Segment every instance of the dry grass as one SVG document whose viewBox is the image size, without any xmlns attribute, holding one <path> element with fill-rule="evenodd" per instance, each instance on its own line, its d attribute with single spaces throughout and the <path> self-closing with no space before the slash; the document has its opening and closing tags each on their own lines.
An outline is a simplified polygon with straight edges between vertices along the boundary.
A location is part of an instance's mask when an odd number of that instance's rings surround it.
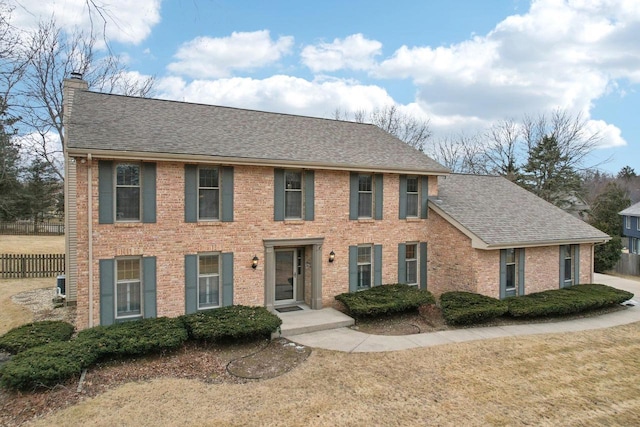
<svg viewBox="0 0 640 427">
<path fill-rule="evenodd" d="M 34 313 L 26 307 L 16 304 L 11 301 L 11 296 L 26 291 L 44 288 L 48 288 L 53 289 L 55 278 L 39 278 L 35 279 L 0 279 L 0 336 L 11 329 L 34 320 Z"/>
<path fill-rule="evenodd" d="M 74 425 L 97 426 L 126 425 L 332 425 L 358 426 L 379 425 L 632 425 L 637 424 L 640 407 L 640 323 L 613 328 L 569 334 L 557 334 L 481 341 L 388 353 L 348 354 L 316 349 L 303 365 L 283 376 L 271 380 L 241 384 L 208 384 L 195 380 L 166 379 L 129 383 L 37 421 L 36 425 Z"/>
<path fill-rule="evenodd" d="M 0 254 L 10 253 L 15 254 L 60 254 L 65 252 L 65 236 L 24 236 L 0 235 Z"/>
</svg>

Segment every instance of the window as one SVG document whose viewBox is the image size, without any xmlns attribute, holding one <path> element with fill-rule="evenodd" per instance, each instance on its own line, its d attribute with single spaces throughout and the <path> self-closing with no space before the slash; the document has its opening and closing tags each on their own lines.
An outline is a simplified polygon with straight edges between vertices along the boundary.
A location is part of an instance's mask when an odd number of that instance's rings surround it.
<svg viewBox="0 0 640 427">
<path fill-rule="evenodd" d="M 414 286 L 418 285 L 418 244 L 407 244 L 405 250 L 406 276 L 406 280 L 407 284 Z"/>
<path fill-rule="evenodd" d="M 299 171 L 292 171 L 288 170 L 284 172 L 285 180 L 285 219 L 302 219 L 302 203 L 303 199 L 302 194 L 302 173 Z"/>
<path fill-rule="evenodd" d="M 506 283 L 505 285 L 507 294 L 512 293 L 516 294 L 517 282 L 517 266 L 516 249 L 506 249 Z"/>
<path fill-rule="evenodd" d="M 625 228 L 627 229 L 631 229 L 631 227 L 630 216 L 625 216 Z"/>
<path fill-rule="evenodd" d="M 500 298 L 522 295 L 525 293 L 525 248 L 510 248 L 500 250 Z"/>
<path fill-rule="evenodd" d="M 564 245 L 560 247 L 560 287 L 566 287 L 578 284 L 580 275 L 579 271 L 580 263 L 580 245 Z"/>
<path fill-rule="evenodd" d="M 370 288 L 371 286 L 372 271 L 371 246 L 358 246 L 357 251 L 357 290 Z"/>
<path fill-rule="evenodd" d="M 198 260 L 198 310 L 220 307 L 220 271 L 219 256 L 215 254 L 209 254 L 205 255 L 199 255 Z"/>
<path fill-rule="evenodd" d="M 219 216 L 220 208 L 220 196 L 219 173 L 218 168 L 198 168 L 198 174 L 199 178 L 198 185 L 198 220 L 217 220 L 221 217 Z"/>
<path fill-rule="evenodd" d="M 640 231 L 640 217 L 636 217 L 636 227 L 637 231 Z"/>
<path fill-rule="evenodd" d="M 571 286 L 573 283 L 573 257 L 572 250 L 568 247 L 570 249 L 565 251 L 565 256 L 563 261 L 564 263 L 564 286 Z"/>
<path fill-rule="evenodd" d="M 360 174 L 358 178 L 358 218 L 372 218 L 373 202 L 373 194 L 372 175 L 364 175 Z"/>
<path fill-rule="evenodd" d="M 635 254 L 640 254 L 640 239 L 636 238 L 630 238 L 630 251 L 628 252 Z"/>
<path fill-rule="evenodd" d="M 407 177 L 406 184 L 407 184 L 406 197 L 406 217 L 418 217 L 419 213 L 419 196 L 418 177 Z"/>
<path fill-rule="evenodd" d="M 140 165 L 124 163 L 116 165 L 116 221 L 136 221 L 140 220 L 141 192 L 141 180 Z"/>
<path fill-rule="evenodd" d="M 119 259 L 116 261 L 117 277 L 115 292 L 116 301 L 117 301 L 115 315 L 116 319 L 127 318 L 142 317 L 142 305 L 141 264 L 139 258 L 129 258 L 125 259 Z"/>
</svg>

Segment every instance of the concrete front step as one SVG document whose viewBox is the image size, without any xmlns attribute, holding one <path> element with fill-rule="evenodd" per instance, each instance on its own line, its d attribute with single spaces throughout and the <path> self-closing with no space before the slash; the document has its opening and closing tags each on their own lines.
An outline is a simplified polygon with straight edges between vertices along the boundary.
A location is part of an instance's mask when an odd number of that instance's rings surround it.
<svg viewBox="0 0 640 427">
<path fill-rule="evenodd" d="M 306 306 L 300 305 L 303 310 L 294 311 L 282 313 L 275 311 L 275 313 L 282 319 L 281 332 L 272 334 L 272 338 L 276 338 L 280 336 L 287 337 L 313 332 L 334 329 L 351 326 L 355 323 L 354 319 L 332 308 L 326 308 L 319 310 L 313 310 Z"/>
</svg>

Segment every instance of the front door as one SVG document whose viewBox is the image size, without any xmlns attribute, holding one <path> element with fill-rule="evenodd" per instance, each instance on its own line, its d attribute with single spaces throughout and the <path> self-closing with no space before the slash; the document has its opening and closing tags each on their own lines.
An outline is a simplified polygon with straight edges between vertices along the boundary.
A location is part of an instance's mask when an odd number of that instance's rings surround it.
<svg viewBox="0 0 640 427">
<path fill-rule="evenodd" d="M 297 249 L 277 249 L 275 252 L 275 304 L 280 305 L 296 303 L 297 274 Z"/>
</svg>

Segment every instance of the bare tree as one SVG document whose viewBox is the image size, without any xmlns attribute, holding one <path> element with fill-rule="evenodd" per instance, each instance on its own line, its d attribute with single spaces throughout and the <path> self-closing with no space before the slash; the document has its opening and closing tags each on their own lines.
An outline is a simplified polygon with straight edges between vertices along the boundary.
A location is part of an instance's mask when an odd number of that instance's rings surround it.
<svg viewBox="0 0 640 427">
<path fill-rule="evenodd" d="M 352 121 L 360 123 L 370 123 L 375 125 L 408 144 L 413 147 L 420 150 L 424 150 L 426 141 L 430 138 L 432 134 L 429 120 L 421 119 L 399 111 L 396 105 L 390 105 L 382 108 L 377 108 L 369 112 L 365 110 L 357 110 L 353 112 L 349 112 L 338 109 L 335 110 L 333 116 L 337 120 L 343 120 Z"/>
<path fill-rule="evenodd" d="M 462 133 L 455 135 L 441 138 L 433 142 L 425 151 L 432 158 L 448 168 L 453 172 L 464 173 L 485 174 L 486 172 L 484 161 L 484 151 L 477 135 L 469 136 Z"/>
<path fill-rule="evenodd" d="M 486 140 L 486 146 L 484 150 L 484 165 L 485 173 L 498 174 L 504 176 L 512 181 L 517 181 L 519 174 L 519 160 L 522 151 L 520 146 L 521 136 L 521 127 L 514 119 L 505 119 L 491 126 L 484 136 Z"/>
</svg>

